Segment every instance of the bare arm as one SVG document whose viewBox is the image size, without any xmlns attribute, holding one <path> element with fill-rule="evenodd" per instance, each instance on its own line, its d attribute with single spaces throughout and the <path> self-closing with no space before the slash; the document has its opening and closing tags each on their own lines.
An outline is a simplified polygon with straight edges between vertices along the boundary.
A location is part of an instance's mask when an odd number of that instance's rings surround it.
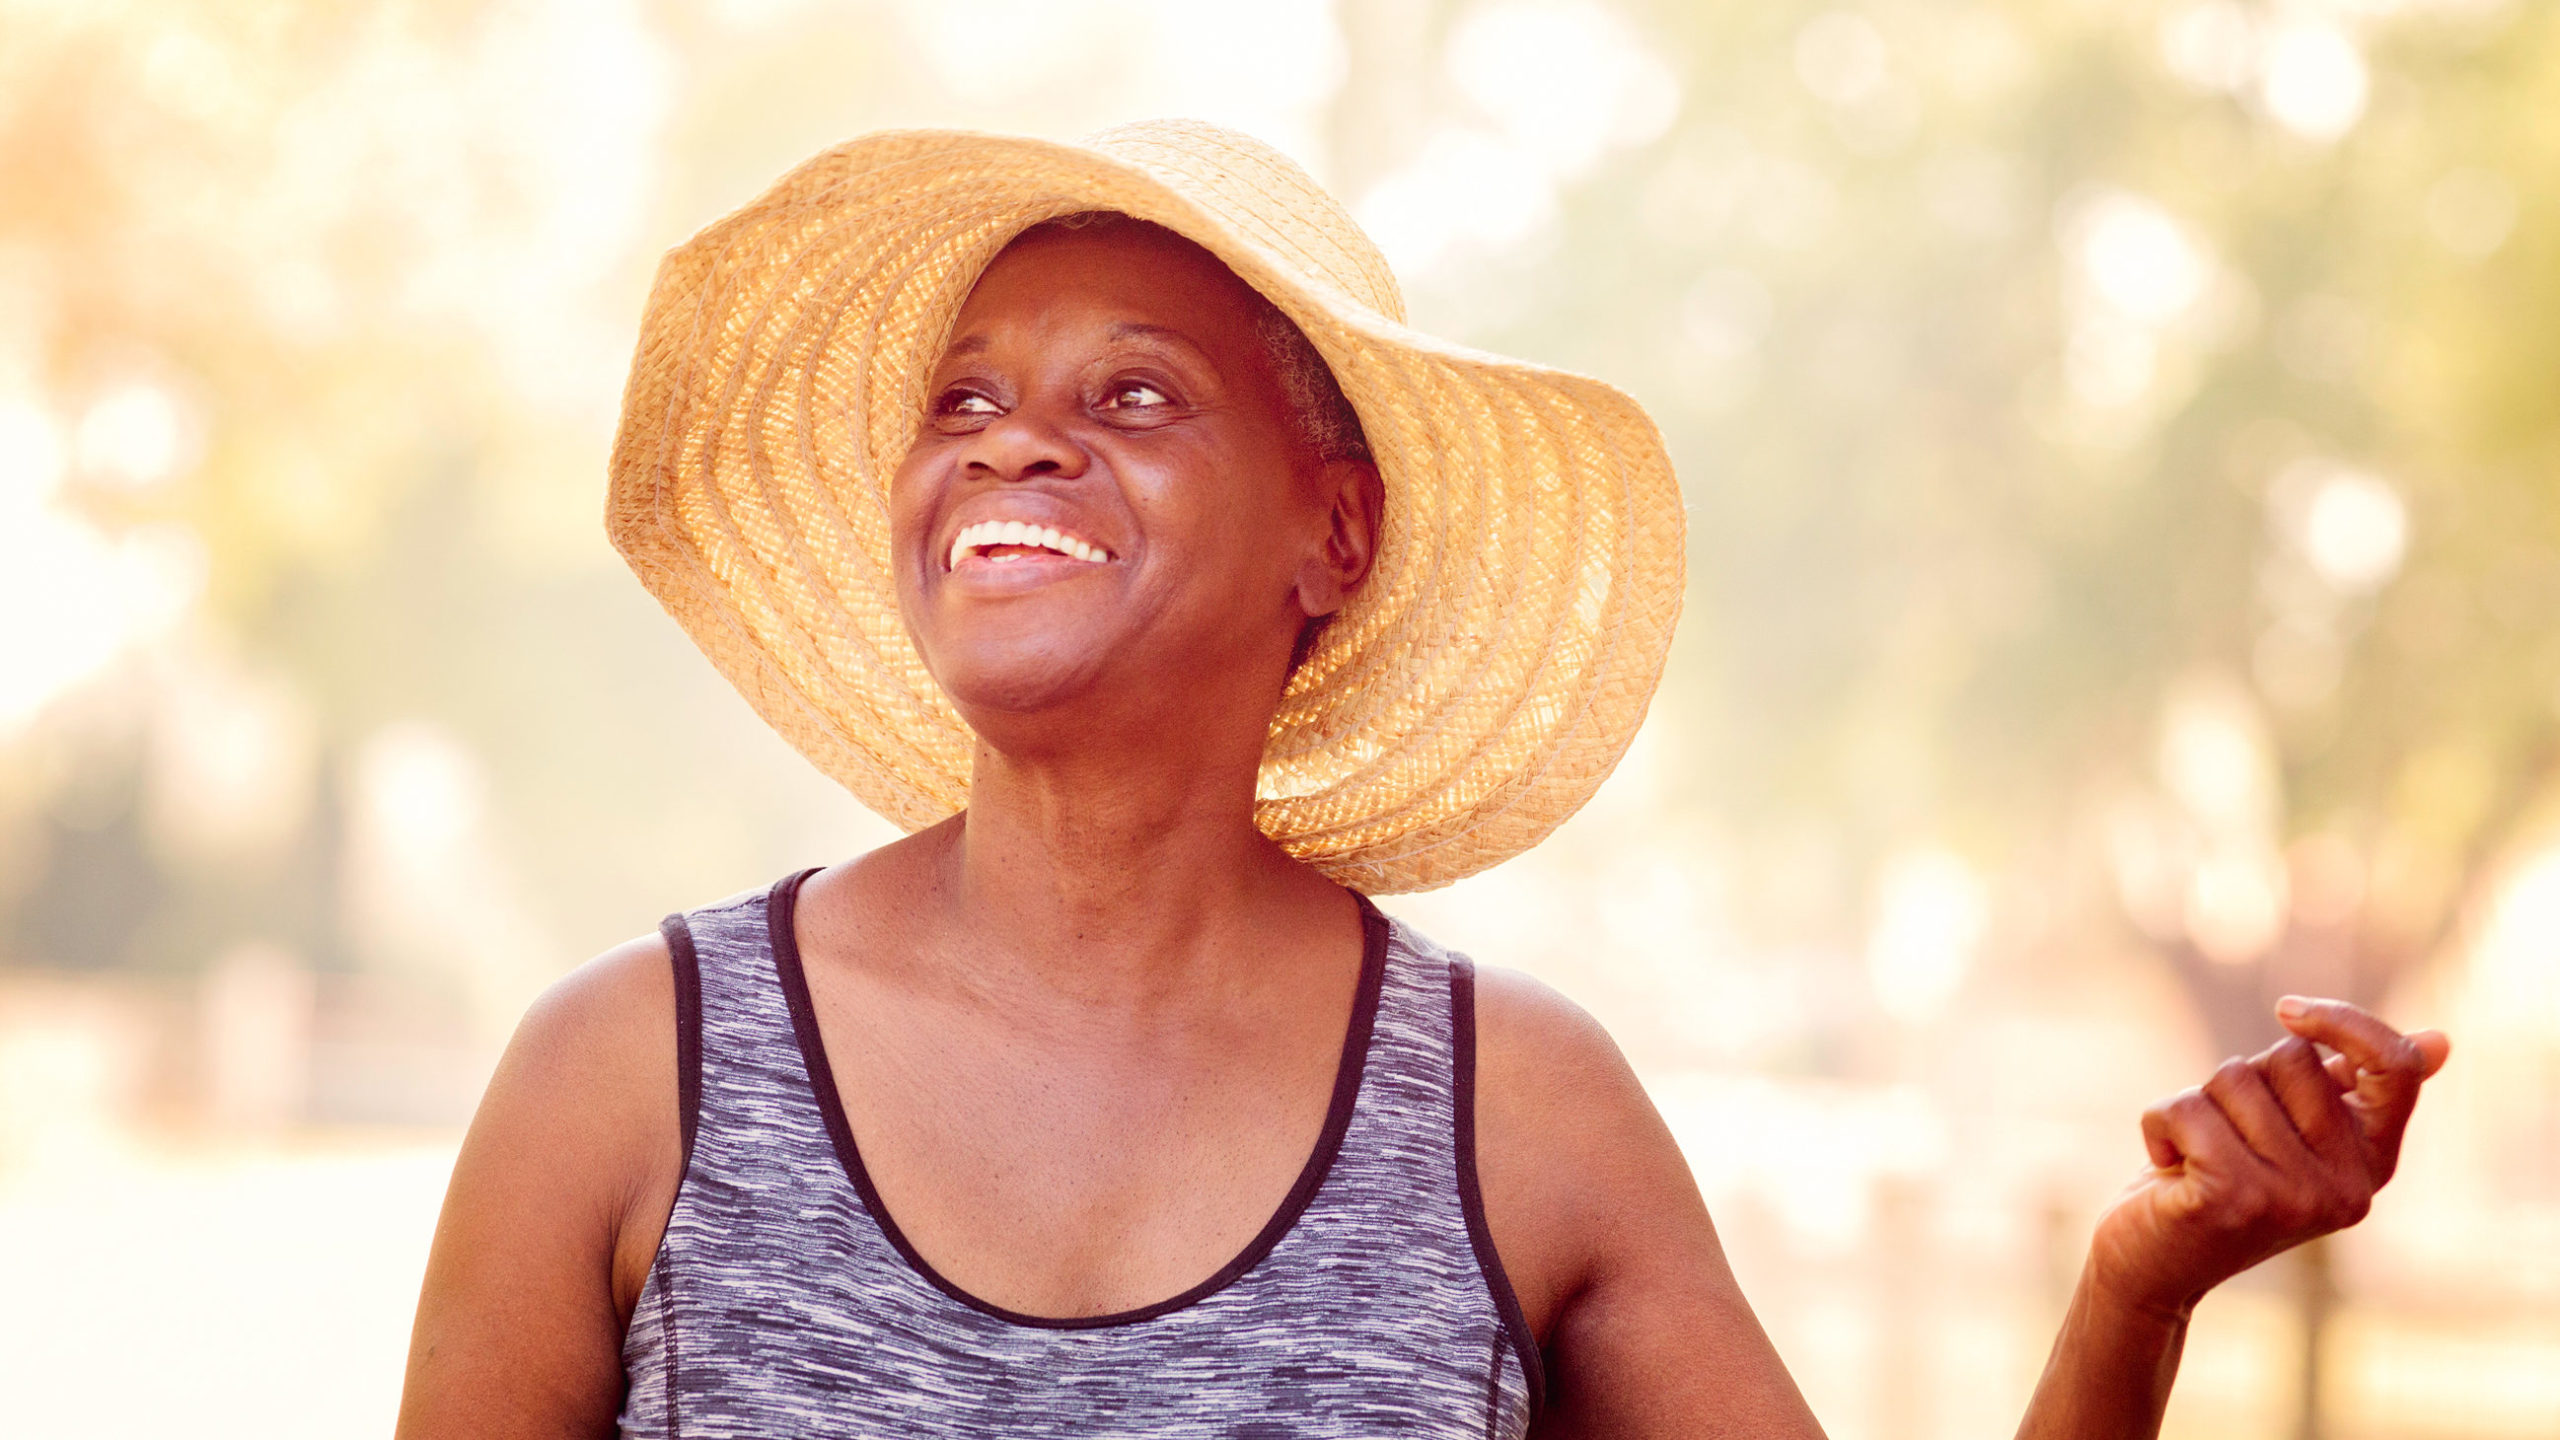
<svg viewBox="0 0 2560 1440">
<path fill-rule="evenodd" d="M 663 941 L 653 936 L 611 950 L 554 986 L 526 1015 L 498 1068 L 462 1146 L 437 1228 L 412 1339 L 397 1431 L 402 1440 L 594 1437 L 612 1433 L 623 1386 L 619 1346 L 673 1196 L 680 1161 L 671 962 Z"/>
</svg>

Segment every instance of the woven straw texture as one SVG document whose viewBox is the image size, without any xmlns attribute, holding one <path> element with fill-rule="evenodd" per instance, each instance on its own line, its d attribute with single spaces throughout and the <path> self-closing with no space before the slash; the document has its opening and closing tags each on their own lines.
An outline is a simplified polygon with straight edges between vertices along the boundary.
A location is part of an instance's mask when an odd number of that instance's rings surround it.
<svg viewBox="0 0 2560 1440">
<path fill-rule="evenodd" d="M 664 258 L 647 308 L 612 459 L 607 530 L 641 580 L 763 717 L 820 768 L 894 823 L 917 830 L 965 806 L 975 741 L 904 630 L 891 581 L 887 488 L 924 415 L 926 378 L 975 279 L 1024 228 L 1067 213 L 1111 209 L 1165 226 L 1205 246 L 1304 330 L 1362 419 L 1387 495 L 1375 569 L 1293 678 L 1269 735 L 1256 822 L 1291 853 L 1353 889 L 1386 894 L 1448 884 L 1529 848 L 1582 805 L 1623 754 L 1657 685 L 1682 596 L 1685 538 L 1677 487 L 1657 430 L 1634 401 L 1600 382 L 1454 346 L 1404 327 L 1402 298 L 1383 258 L 1344 210 L 1287 157 L 1245 136 L 1197 122 L 1161 121 L 1106 132 L 1082 146 L 961 132 L 882 132 L 825 151 Z"/>
</svg>

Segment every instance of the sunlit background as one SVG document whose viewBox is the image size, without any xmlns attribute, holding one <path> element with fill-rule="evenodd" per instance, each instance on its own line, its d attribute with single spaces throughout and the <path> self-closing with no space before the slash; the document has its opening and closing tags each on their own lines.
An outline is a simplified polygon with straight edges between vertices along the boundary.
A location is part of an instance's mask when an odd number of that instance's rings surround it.
<svg viewBox="0 0 2560 1440">
<path fill-rule="evenodd" d="M 2344 994 L 2458 1036 L 2393 1187 L 2363 1229 L 2235 1283 L 2204 1305 L 2169 1422 L 2175 1437 L 2486 1437 L 2560 1434 L 2560 38 L 2550 0 L 1307 0 L 1227 6 L 1183 0 L 0 1 L 0 1434 L 350 1436 L 387 1431 L 424 1249 L 461 1124 L 526 999 L 583 957 L 691 906 L 878 843 L 890 833 L 767 733 L 619 566 L 600 528 L 608 435 L 654 257 L 824 144 L 882 125 L 967 125 L 1068 137 L 1138 116 L 1205 115 L 1281 145 L 1349 201 L 1394 261 L 1423 327 L 1618 382 L 1661 420 L 1688 497 L 1693 591 L 1662 697 L 1620 775 L 1540 851 L 1452 890 L 1389 904 L 1449 943 L 1556 983 L 1612 1027 L 1687 1146 L 1749 1294 L 1839 1440 L 1993 1436 L 2016 1423 L 2098 1207 L 2140 1166 L 2139 1107 L 2272 1037 L 2266 1002 L 2288 989 Z"/>
</svg>

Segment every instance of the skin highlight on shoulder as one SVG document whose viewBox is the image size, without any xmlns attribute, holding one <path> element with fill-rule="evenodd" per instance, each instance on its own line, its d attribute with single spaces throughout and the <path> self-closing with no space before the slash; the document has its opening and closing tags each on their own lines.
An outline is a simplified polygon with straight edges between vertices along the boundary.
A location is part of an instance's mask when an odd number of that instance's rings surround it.
<svg viewBox="0 0 2560 1440">
<path fill-rule="evenodd" d="M 605 951 L 548 988 L 519 1023 L 465 1138 L 431 1254 L 424 1291 L 446 1303 L 421 1305 L 412 1343 L 399 1423 L 400 1433 L 545 1436 L 579 1433 L 587 1418 L 609 1409 L 621 1386 L 619 1347 L 679 1182 L 681 1120 L 677 1107 L 674 972 L 666 942 L 654 932 Z M 527 1376 L 520 1362 L 528 1349 L 546 1357 L 537 1374 Z"/>
<path fill-rule="evenodd" d="M 1674 1434 L 1709 1437 L 1819 1437 L 1821 1430 L 1736 1283 L 1697 1186 L 1674 1138 L 1614 1041 L 1590 1014 L 1544 983 L 1516 971 L 1478 966 L 1476 983 L 1478 1167 L 1488 1223 L 1501 1261 L 1550 1364 L 1549 1404 L 1540 1437 Z"/>
</svg>

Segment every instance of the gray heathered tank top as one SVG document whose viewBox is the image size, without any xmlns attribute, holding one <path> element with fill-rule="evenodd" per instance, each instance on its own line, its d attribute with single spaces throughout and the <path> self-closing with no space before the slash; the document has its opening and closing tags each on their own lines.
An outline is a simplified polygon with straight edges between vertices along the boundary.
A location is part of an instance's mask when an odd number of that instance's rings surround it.
<svg viewBox="0 0 2560 1440">
<path fill-rule="evenodd" d="M 1324 1130 L 1295 1185 L 1260 1233 L 1215 1275 L 1175 1297 L 1119 1314 L 1063 1319 L 1016 1314 L 960 1290 L 917 1254 L 877 1199 L 834 1085 L 794 941 L 791 917 L 802 875 L 665 922 L 676 965 L 685 1168 L 671 1216 L 624 1341 L 623 1436 L 979 1440 L 983 1437 L 1225 1437 L 1229 1440 L 1519 1440 L 1540 1404 L 1541 1362 L 1486 1230 L 1474 1171 L 1472 968 L 1363 903 L 1366 946 L 1360 986 Z"/>
</svg>

